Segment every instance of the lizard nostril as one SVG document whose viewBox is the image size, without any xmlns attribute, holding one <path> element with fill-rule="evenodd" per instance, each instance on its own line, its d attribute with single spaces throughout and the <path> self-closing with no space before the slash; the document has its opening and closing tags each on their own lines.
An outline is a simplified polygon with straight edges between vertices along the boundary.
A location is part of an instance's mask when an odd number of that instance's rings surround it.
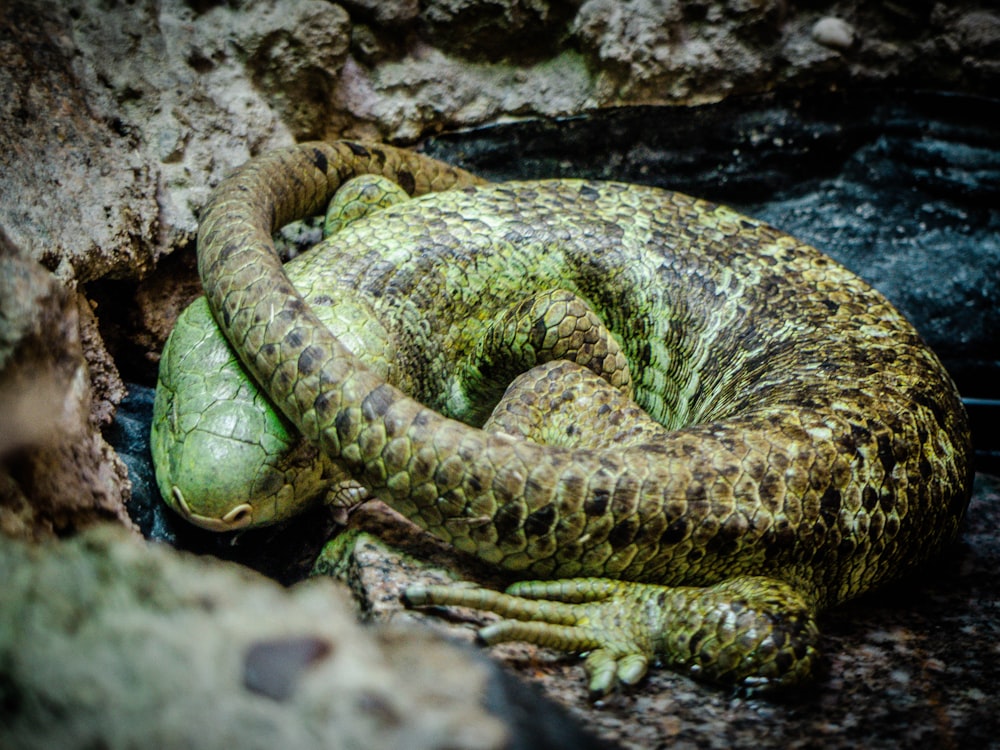
<svg viewBox="0 0 1000 750">
<path fill-rule="evenodd" d="M 246 503 L 242 503 L 231 510 L 221 519 L 229 528 L 234 529 L 241 528 L 248 525 L 252 522 L 252 506 Z"/>
</svg>

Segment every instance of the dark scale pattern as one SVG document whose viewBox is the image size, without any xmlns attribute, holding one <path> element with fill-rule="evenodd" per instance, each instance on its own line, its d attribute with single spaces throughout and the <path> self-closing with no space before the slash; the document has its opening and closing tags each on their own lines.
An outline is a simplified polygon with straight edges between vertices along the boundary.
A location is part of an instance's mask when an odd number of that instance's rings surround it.
<svg viewBox="0 0 1000 750">
<path fill-rule="evenodd" d="M 612 646 L 591 633 L 545 630 L 539 622 L 502 626 L 493 635 L 594 649 L 595 686 L 632 679 L 646 667 L 622 658 L 656 643 L 675 664 L 724 681 L 797 679 L 811 668 L 812 611 L 856 595 L 928 558 L 954 537 L 970 491 L 968 426 L 955 390 L 936 357 L 879 294 L 810 246 L 724 208 L 676 193 L 621 184 L 547 181 L 478 187 L 470 175 L 405 151 L 357 144 L 312 144 L 270 154 L 243 167 L 218 188 L 202 216 L 198 263 L 215 316 L 272 399 L 344 472 L 440 538 L 518 573 L 542 576 L 597 576 L 680 586 L 669 591 L 671 625 L 632 635 L 647 646 Z M 484 358 L 474 352 L 488 325 L 527 298 L 559 288 L 586 302 L 627 356 L 637 403 L 671 430 L 652 443 L 627 448 L 547 446 L 483 431 L 451 419 L 471 419 L 468 398 L 451 398 L 460 385 L 454 374 Z M 381 173 L 415 195 L 465 187 L 394 205 L 341 230 L 307 264 L 312 287 L 346 284 L 388 330 L 387 346 L 395 347 L 382 376 L 338 342 L 297 296 L 281 270 L 270 233 L 283 222 L 319 212 L 343 180 L 358 174 Z M 546 592 L 589 597 L 607 584 L 554 584 Z M 629 589 L 634 611 L 648 611 L 661 587 Z M 481 600 L 520 617 L 532 607 Z M 432 596 L 432 601 L 466 601 L 465 594 Z M 765 655 L 751 668 L 742 663 L 750 651 Z"/>
</svg>

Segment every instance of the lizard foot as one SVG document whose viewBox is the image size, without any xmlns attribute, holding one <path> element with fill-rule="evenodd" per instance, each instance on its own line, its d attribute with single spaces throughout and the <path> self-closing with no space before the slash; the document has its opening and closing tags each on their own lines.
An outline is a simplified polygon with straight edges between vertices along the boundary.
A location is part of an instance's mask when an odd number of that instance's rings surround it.
<svg viewBox="0 0 1000 750">
<path fill-rule="evenodd" d="M 409 606 L 462 606 L 493 612 L 505 618 L 481 629 L 478 636 L 487 644 L 519 640 L 567 651 L 589 652 L 586 659 L 591 697 L 602 697 L 620 684 L 633 685 L 642 679 L 654 658 L 702 680 L 754 690 L 769 689 L 796 684 L 808 678 L 818 657 L 818 632 L 811 607 L 790 585 L 770 578 L 744 575 L 707 587 L 671 587 L 594 578 L 517 582 L 504 593 L 482 588 L 447 585 L 409 588 L 404 597 Z"/>
</svg>

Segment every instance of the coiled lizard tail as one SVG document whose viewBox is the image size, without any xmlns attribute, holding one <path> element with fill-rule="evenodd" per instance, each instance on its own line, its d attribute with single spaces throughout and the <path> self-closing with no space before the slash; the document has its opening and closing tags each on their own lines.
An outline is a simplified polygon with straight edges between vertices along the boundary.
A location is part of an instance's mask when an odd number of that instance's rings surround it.
<svg viewBox="0 0 1000 750">
<path fill-rule="evenodd" d="M 597 614 L 575 610 L 576 619 L 628 623 L 652 601 L 698 600 L 699 623 L 726 623 L 741 606 L 758 614 L 721 649 L 667 619 L 622 654 L 614 631 L 560 643 L 591 650 L 597 689 L 637 678 L 656 650 L 681 648 L 675 631 L 697 647 L 669 658 L 686 670 L 748 685 L 800 679 L 814 663 L 814 612 L 884 584 L 938 553 L 956 534 L 972 487 L 966 415 L 950 378 L 907 321 L 879 293 L 812 247 L 730 209 L 657 188 L 576 179 L 486 185 L 446 165 L 390 147 L 308 143 L 252 161 L 218 187 L 204 212 L 199 233 L 199 267 L 214 317 L 261 387 L 288 418 L 361 493 L 379 498 L 454 547 L 528 579 L 618 579 L 666 589 L 622 587 L 606 598 L 572 606 L 604 608 Z M 561 365 L 552 363 L 512 411 L 544 427 L 552 420 L 529 413 L 539 404 L 550 413 L 573 401 L 570 443 L 495 419 L 499 433 L 474 426 L 495 389 L 460 382 L 497 354 L 492 344 L 477 355 L 478 341 L 496 320 L 514 321 L 515 349 L 534 332 L 517 327 L 518 310 L 549 303 L 574 311 L 578 300 L 621 346 L 633 395 L 578 398 L 569 392 L 602 387 L 577 368 L 566 396 L 547 394 Z M 360 173 L 381 173 L 414 194 L 442 189 L 353 220 L 301 262 L 307 304 L 283 273 L 270 236 L 281 223 L 320 211 L 342 181 Z M 322 324 L 323 310 L 348 306 L 364 333 L 345 346 L 351 326 L 336 334 Z M 637 444 L 575 442 L 578 423 L 594 421 L 596 432 L 638 436 Z M 554 631 L 535 621 L 499 632 L 549 642 Z M 628 428 L 628 416 L 640 408 L 664 428 Z M 781 624 L 772 640 L 757 638 L 767 619 Z M 775 654 L 750 670 L 731 665 L 754 661 L 752 652 Z M 560 329 L 544 310 L 524 318 Z M 387 352 L 362 353 L 370 339 Z M 689 587 L 724 593 L 695 597 Z M 565 628 L 559 608 L 549 625 Z M 618 599 L 620 616 L 603 611 Z"/>
</svg>

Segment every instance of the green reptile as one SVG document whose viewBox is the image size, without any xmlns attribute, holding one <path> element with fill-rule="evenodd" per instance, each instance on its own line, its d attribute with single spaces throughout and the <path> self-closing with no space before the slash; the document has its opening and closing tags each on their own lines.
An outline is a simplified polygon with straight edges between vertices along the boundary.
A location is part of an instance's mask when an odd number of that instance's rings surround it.
<svg viewBox="0 0 1000 750">
<path fill-rule="evenodd" d="M 158 481 L 167 502 L 192 521 L 219 530 L 278 521 L 319 494 L 344 507 L 376 496 L 447 543 L 527 579 L 504 594 L 475 588 L 439 587 L 408 591 L 410 604 L 471 604 L 508 617 L 483 631 L 487 642 L 518 639 L 589 653 L 590 688 L 596 695 L 641 678 L 652 658 L 714 682 L 752 687 L 788 686 L 808 678 L 818 657 L 816 613 L 895 578 L 938 553 L 956 535 L 971 488 L 970 443 L 965 414 L 952 381 L 912 327 L 882 296 L 826 256 L 761 222 L 674 192 L 620 183 L 559 180 L 486 185 L 467 173 L 414 153 L 383 146 L 343 142 L 304 144 L 252 160 L 218 186 L 201 216 L 197 252 L 207 303 L 173 335 L 162 360 L 153 438 Z M 351 217 L 319 247 L 289 265 L 290 282 L 274 249 L 271 233 L 289 221 L 321 212 L 343 183 L 365 174 L 385 176 L 414 197 Z M 237 356 L 281 413 L 262 417 L 257 387 L 243 378 L 232 403 L 205 389 L 224 359 Z M 236 488 L 214 435 L 245 447 L 243 484 Z M 232 346 L 212 360 L 192 347 L 214 334 L 209 309 Z M 496 379 L 524 367 L 484 431 L 478 425 L 503 393 Z M 264 472 L 259 457 L 284 441 L 291 456 Z"/>
</svg>

